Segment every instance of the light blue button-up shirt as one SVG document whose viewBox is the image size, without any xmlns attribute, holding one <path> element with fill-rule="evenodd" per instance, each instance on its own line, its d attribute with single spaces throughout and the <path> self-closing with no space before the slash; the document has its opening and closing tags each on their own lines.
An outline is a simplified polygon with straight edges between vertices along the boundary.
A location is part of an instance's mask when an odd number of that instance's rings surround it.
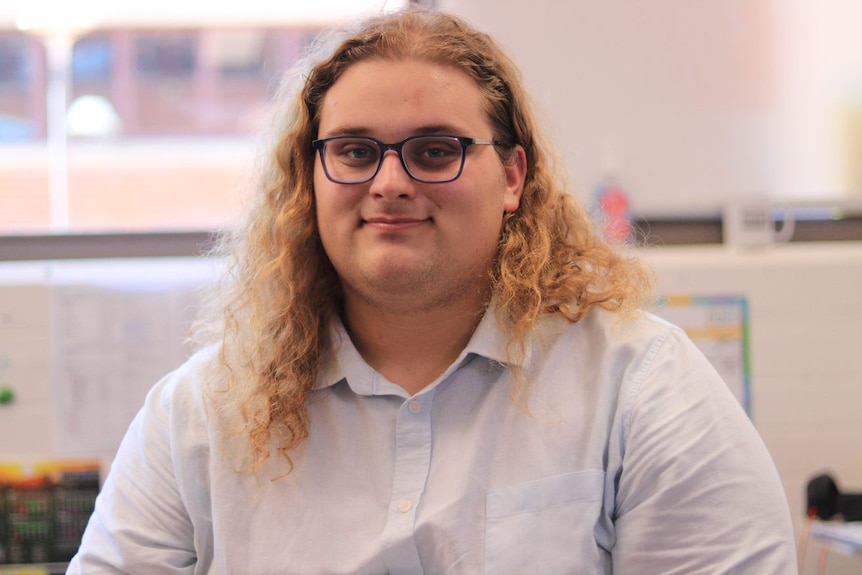
<svg viewBox="0 0 862 575">
<path fill-rule="evenodd" d="M 513 368 L 507 361 L 507 343 L 489 312 L 462 354 L 433 384 L 413 397 L 377 373 L 360 357 L 341 325 L 335 327 L 337 345 L 309 401 L 310 436 L 291 456 L 296 467 L 285 477 L 284 461 L 276 452 L 256 477 L 235 471 L 246 463 L 244 438 L 227 436 L 225 430 L 236 428 L 235 412 L 213 408 L 209 373 L 217 358 L 214 350 L 204 350 L 155 386 L 120 448 L 70 573 L 367 574 L 727 574 L 795 574 L 794 542 L 785 496 L 769 455 L 747 417 L 720 378 L 682 331 L 645 313 L 626 323 L 610 313 L 595 310 L 575 325 L 555 316 L 544 320 L 528 342 L 520 367 L 530 390 L 524 401 L 512 401 Z"/>
</svg>

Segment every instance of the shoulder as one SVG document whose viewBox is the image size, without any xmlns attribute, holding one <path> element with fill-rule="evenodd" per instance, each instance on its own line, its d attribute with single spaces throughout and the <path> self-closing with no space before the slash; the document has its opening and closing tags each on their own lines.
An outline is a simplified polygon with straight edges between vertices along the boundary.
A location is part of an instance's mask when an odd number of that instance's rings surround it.
<svg viewBox="0 0 862 575">
<path fill-rule="evenodd" d="M 146 399 L 144 411 L 158 418 L 174 420 L 187 423 L 207 417 L 209 399 L 220 386 L 220 372 L 219 347 L 211 346 L 195 352 L 173 371 L 164 376 L 150 391 Z"/>
<path fill-rule="evenodd" d="M 595 309 L 574 323 L 559 315 L 543 318 L 529 339 L 522 374 L 530 389 L 531 404 L 546 406 L 565 406 L 610 432 L 611 428 L 622 429 L 626 426 L 634 409 L 645 393 L 673 397 L 675 387 L 688 385 L 684 377 L 670 372 L 660 373 L 666 366 L 683 357 L 695 357 L 700 353 L 681 329 L 648 313 L 638 312 L 626 316 Z"/>
<path fill-rule="evenodd" d="M 698 354 L 697 349 L 682 329 L 648 312 L 641 310 L 625 316 L 599 309 L 593 309 L 578 321 L 573 323 L 558 314 L 542 319 L 530 341 L 530 349 L 534 359 L 548 353 L 568 354 L 579 363 L 601 364 L 629 370 L 635 366 L 646 368 L 660 354 L 691 353 Z"/>
<path fill-rule="evenodd" d="M 728 387 L 706 357 L 681 328 L 643 310 L 626 316 L 594 309 L 575 324 L 559 316 L 544 319 L 530 341 L 527 371 L 549 391 L 556 389 L 587 396 L 613 409 L 613 416 L 626 430 L 635 414 L 652 407 L 669 412 L 703 401 L 716 402 L 732 410 L 741 408 Z"/>
<path fill-rule="evenodd" d="M 591 351 L 604 355 L 604 361 L 614 366 L 620 371 L 621 385 L 626 388 L 627 408 L 631 408 L 651 398 L 669 405 L 707 400 L 711 402 L 728 403 L 732 409 L 740 407 L 722 378 L 708 359 L 683 329 L 649 312 L 642 311 L 622 319 L 606 312 L 588 314 L 582 327 L 582 340 L 591 340 L 593 346 L 603 346 Z"/>
</svg>

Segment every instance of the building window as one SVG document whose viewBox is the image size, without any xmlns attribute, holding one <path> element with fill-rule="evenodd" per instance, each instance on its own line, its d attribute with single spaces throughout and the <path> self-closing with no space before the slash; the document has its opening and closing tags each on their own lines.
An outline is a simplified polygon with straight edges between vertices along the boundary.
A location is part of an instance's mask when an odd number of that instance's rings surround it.
<svg viewBox="0 0 862 575">
<path fill-rule="evenodd" d="M 44 91 L 36 90 L 35 86 L 38 82 L 36 60 L 43 55 L 36 40 L 18 32 L 0 31 L 0 144 L 31 141 L 43 135 L 39 121 L 43 116 L 42 109 L 45 103 Z"/>
<path fill-rule="evenodd" d="M 27 39 L 23 34 L 14 33 L 0 33 L 0 89 L 8 89 L 8 87 L 23 87 L 27 80 L 27 70 L 25 54 L 26 44 Z"/>
<path fill-rule="evenodd" d="M 187 78 L 193 75 L 196 67 L 197 53 L 197 35 L 192 31 L 175 31 L 143 32 L 136 38 L 135 45 L 136 54 L 135 61 L 136 74 L 141 78 L 162 80 L 174 78 Z"/>
<path fill-rule="evenodd" d="M 31 34 L 16 30 L 16 8 L 0 3 L 0 235 L 185 231 L 220 229 L 236 215 L 253 177 L 254 135 L 264 127 L 265 114 L 283 72 L 292 66 L 321 28 L 377 9 L 397 9 L 405 0 L 315 0 L 308 2 L 268 3 L 269 16 L 256 15 L 263 3 L 245 13 L 239 6 L 211 4 L 200 15 L 141 2 L 115 2 L 92 31 L 75 37 L 70 47 L 58 41 L 67 19 L 47 18 L 49 27 L 33 27 Z"/>
<path fill-rule="evenodd" d="M 114 48 L 110 35 L 102 33 L 86 36 L 78 40 L 74 45 L 71 64 L 71 74 L 73 84 L 96 82 L 104 82 L 110 80 L 114 64 Z"/>
</svg>

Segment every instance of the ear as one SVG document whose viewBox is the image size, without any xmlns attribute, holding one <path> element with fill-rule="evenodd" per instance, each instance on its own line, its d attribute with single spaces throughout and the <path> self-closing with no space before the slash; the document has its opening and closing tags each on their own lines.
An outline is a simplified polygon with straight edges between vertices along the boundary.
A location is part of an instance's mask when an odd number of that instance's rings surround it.
<svg viewBox="0 0 862 575">
<path fill-rule="evenodd" d="M 509 159 L 503 164 L 505 173 L 506 182 L 503 207 L 505 212 L 511 213 L 516 211 L 519 207 L 521 197 L 523 193 L 527 169 L 526 153 L 521 145 L 516 145 L 515 149 Z"/>
</svg>

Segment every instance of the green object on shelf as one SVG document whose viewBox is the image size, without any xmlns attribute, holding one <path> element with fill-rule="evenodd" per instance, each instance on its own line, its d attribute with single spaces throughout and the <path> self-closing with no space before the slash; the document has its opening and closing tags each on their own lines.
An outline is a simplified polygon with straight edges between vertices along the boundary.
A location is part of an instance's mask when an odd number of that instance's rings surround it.
<svg viewBox="0 0 862 575">
<path fill-rule="evenodd" d="M 10 404 L 14 400 L 15 396 L 14 391 L 10 388 L 5 386 L 0 386 L 0 405 Z"/>
</svg>

